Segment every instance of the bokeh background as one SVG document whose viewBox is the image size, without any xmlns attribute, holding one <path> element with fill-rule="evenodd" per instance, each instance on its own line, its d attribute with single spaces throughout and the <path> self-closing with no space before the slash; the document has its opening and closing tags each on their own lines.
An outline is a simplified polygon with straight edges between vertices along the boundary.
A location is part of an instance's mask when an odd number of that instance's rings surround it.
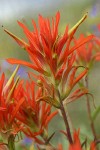
<svg viewBox="0 0 100 150">
<path fill-rule="evenodd" d="M 46 17 L 50 17 L 55 15 L 55 13 L 59 10 L 61 14 L 61 18 L 59 30 L 62 34 L 67 24 L 71 27 L 81 18 L 84 13 L 88 12 L 88 17 L 82 25 L 80 26 L 76 35 L 77 36 L 81 33 L 86 33 L 84 34 L 92 33 L 98 36 L 100 36 L 100 34 L 97 28 L 97 25 L 100 24 L 100 0 L 8 0 L 0 0 L 0 58 L 1 68 L 3 68 L 3 70 L 8 72 L 9 75 L 12 70 L 13 70 L 13 66 L 10 65 L 5 62 L 5 58 L 13 57 L 21 59 L 28 60 L 27 54 L 15 43 L 15 41 L 6 34 L 3 29 L 5 28 L 7 29 L 18 36 L 24 39 L 24 35 L 21 29 L 17 24 L 17 20 L 19 20 L 23 22 L 32 30 L 31 18 L 32 19 L 34 19 L 37 23 L 38 21 L 38 14 L 42 14 Z M 85 98 L 83 98 L 79 100 L 81 101 L 77 101 L 72 104 L 69 104 L 68 107 L 69 113 L 72 119 L 72 122 L 76 128 L 76 129 L 80 128 L 81 130 L 81 135 L 87 134 L 86 135 L 91 141 L 92 137 L 91 131 L 89 125 L 89 120 L 87 115 Z M 95 101 L 96 105 L 100 105 L 100 70 L 100 62 L 96 63 L 89 77 L 90 78 L 89 82 L 90 92 L 95 95 L 94 96 Z M 61 117 L 56 117 L 51 124 L 50 131 L 54 132 L 53 131 L 56 129 L 55 140 L 51 141 L 55 144 L 60 142 L 61 143 L 65 143 L 65 137 L 63 136 L 59 133 L 59 129 L 64 128 Z M 95 126 L 96 126 L 96 130 L 100 135 L 100 114 L 96 119 Z M 22 67 L 19 73 L 23 77 L 27 78 L 27 74 L 25 77 L 25 73 L 27 69 L 27 68 Z M 91 105 L 93 108 L 93 104 L 91 99 Z M 26 144 L 28 141 L 30 144 L 30 141 L 26 140 Z M 21 141 L 24 142 L 25 145 L 25 141 Z M 59 118 L 59 123 L 58 121 Z"/>
</svg>

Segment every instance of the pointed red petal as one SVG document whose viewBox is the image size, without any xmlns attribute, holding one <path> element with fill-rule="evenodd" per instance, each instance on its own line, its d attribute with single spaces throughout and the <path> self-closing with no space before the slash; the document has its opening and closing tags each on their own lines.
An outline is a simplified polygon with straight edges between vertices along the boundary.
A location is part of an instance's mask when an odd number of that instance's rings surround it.
<svg viewBox="0 0 100 150">
<path fill-rule="evenodd" d="M 10 121 L 10 124 L 12 122 L 20 107 L 23 103 L 25 99 L 23 98 L 21 98 L 16 107 L 13 113 L 12 114 Z"/>
<path fill-rule="evenodd" d="M 52 113 L 47 117 L 45 124 L 45 127 L 47 127 L 49 122 L 50 122 L 53 117 L 58 114 L 58 111 L 56 111 Z"/>
<path fill-rule="evenodd" d="M 1 77 L 0 84 L 0 95 L 2 95 L 3 88 L 5 77 L 4 72 Z"/>
<path fill-rule="evenodd" d="M 34 65 L 28 62 L 17 59 L 10 58 L 5 60 L 8 60 L 6 61 L 12 64 L 20 64 L 31 68 L 38 71 L 40 70 Z"/>
<path fill-rule="evenodd" d="M 88 70 L 89 69 L 86 69 L 79 75 L 78 76 L 74 81 L 73 86 L 84 76 L 87 74 Z"/>
<path fill-rule="evenodd" d="M 78 48 L 91 40 L 93 40 L 91 39 L 95 36 L 93 35 L 91 35 L 87 37 L 80 42 L 75 45 L 75 46 L 70 49 L 68 55 L 70 55 L 74 50 L 78 49 Z"/>
</svg>

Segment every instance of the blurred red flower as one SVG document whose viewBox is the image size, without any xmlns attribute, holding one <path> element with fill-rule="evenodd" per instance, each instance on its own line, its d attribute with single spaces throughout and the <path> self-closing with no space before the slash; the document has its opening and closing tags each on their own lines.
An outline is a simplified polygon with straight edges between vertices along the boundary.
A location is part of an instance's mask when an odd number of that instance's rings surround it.
<svg viewBox="0 0 100 150">
<path fill-rule="evenodd" d="M 33 81 L 29 82 L 30 81 L 26 81 L 26 83 L 25 87 L 21 86 L 20 87 L 20 94 L 24 96 L 25 100 L 21 106 L 20 107 L 16 117 L 21 123 L 22 124 L 26 126 L 21 130 L 26 134 L 24 135 L 31 137 L 29 138 L 34 138 L 37 143 L 42 144 L 48 137 L 48 125 L 49 123 L 52 119 L 58 112 L 58 111 L 51 112 L 51 106 L 45 103 L 46 102 L 42 102 L 36 101 L 43 95 L 42 90 L 41 88 L 37 89 L 36 90 L 35 85 Z M 39 140 L 38 136 L 40 136 L 43 138 L 43 142 L 42 140 Z"/>
<path fill-rule="evenodd" d="M 20 131 L 22 127 L 19 125 L 18 127 L 18 123 L 16 119 L 16 115 L 18 111 L 20 106 L 21 106 L 24 101 L 24 98 L 20 95 L 19 97 L 18 94 L 19 89 L 18 84 L 18 82 L 19 78 L 17 78 L 14 82 L 14 77 L 18 69 L 17 67 L 16 69 L 8 81 L 7 80 L 5 77 L 4 72 L 1 76 L 0 81 L 0 133 L 2 138 L 3 140 L 3 138 L 7 140 L 12 134 L 15 135 Z"/>
<path fill-rule="evenodd" d="M 14 35 L 7 30 L 5 28 L 5 30 L 10 36 L 14 38 L 21 47 L 25 48 L 29 55 L 30 59 L 32 63 L 27 62 L 20 60 L 12 59 L 8 59 L 8 63 L 9 62 L 13 64 L 20 64 L 25 65 L 32 68 L 37 71 L 43 74 L 48 76 L 52 74 L 55 76 L 60 69 L 67 61 L 69 55 L 75 50 L 92 39 L 93 37 L 93 35 L 88 36 L 81 39 L 76 42 L 78 43 L 73 46 L 71 46 L 71 44 L 73 41 L 73 37 L 79 25 L 84 21 L 87 16 L 87 14 L 83 16 L 83 18 L 70 30 L 68 29 L 68 25 L 63 35 L 61 36 L 59 35 L 58 30 L 59 23 L 60 19 L 60 14 L 58 11 L 55 18 L 56 19 L 52 18 L 52 22 L 50 25 L 50 20 L 47 18 L 43 18 L 40 14 L 39 17 L 39 29 L 38 29 L 34 20 L 32 20 L 33 28 L 34 26 L 34 31 L 29 31 L 28 29 L 23 23 L 19 22 L 18 23 L 22 28 L 28 40 L 28 43 L 25 42 Z"/>
<path fill-rule="evenodd" d="M 76 84 L 82 78 L 87 74 L 87 68 L 85 69 L 76 77 L 77 71 L 79 67 L 73 65 L 76 59 L 76 55 L 74 52 L 76 49 L 82 46 L 93 38 L 93 35 L 87 36 L 88 37 L 83 37 L 76 41 L 76 42 L 73 46 L 73 38 L 76 31 L 80 24 L 84 21 L 87 16 L 87 14 L 85 14 L 73 28 L 69 30 L 67 25 L 65 32 L 62 36 L 59 35 L 58 30 L 59 23 L 60 19 L 60 14 L 61 13 L 57 12 L 55 19 L 53 17 L 50 25 L 50 20 L 47 18 L 43 18 L 40 14 L 39 19 L 39 29 L 38 29 L 34 20 L 32 20 L 33 28 L 34 26 L 34 31 L 29 31 L 28 29 L 23 23 L 19 22 L 18 23 L 22 28 L 28 40 L 28 43 L 20 39 L 5 29 L 6 32 L 12 37 L 13 37 L 20 46 L 26 49 L 31 61 L 31 63 L 29 62 L 24 61 L 15 59 L 8 59 L 8 63 L 9 62 L 13 64 L 21 64 L 30 67 L 35 70 L 42 74 L 41 75 L 40 82 L 45 85 L 44 86 L 46 90 L 46 97 L 45 95 L 39 100 L 43 100 L 54 106 L 58 108 L 60 107 L 59 103 L 59 96 L 56 87 L 58 87 L 60 96 L 61 98 L 60 100 L 65 100 L 68 96 L 70 93 L 72 89 Z"/>
<path fill-rule="evenodd" d="M 93 38 L 93 40 L 87 43 L 86 43 L 80 47 L 78 48 L 76 52 L 77 52 L 77 57 L 76 62 L 79 64 L 77 65 L 82 65 L 88 67 L 90 67 L 93 62 L 95 61 L 99 61 L 100 59 L 100 50 L 99 49 L 100 45 L 100 41 L 98 37 L 94 37 L 96 38 Z M 82 41 L 83 38 L 84 40 L 84 35 L 81 34 L 79 38 L 79 39 L 76 40 L 74 37 L 74 41 L 76 45 L 78 43 L 76 42 Z"/>
<path fill-rule="evenodd" d="M 86 150 L 88 149 L 84 147 L 84 149 L 80 141 L 79 135 L 80 131 L 78 130 L 77 132 L 75 129 L 73 136 L 73 140 L 74 140 L 73 144 L 70 144 L 69 149 L 70 150 L 84 150 L 82 149 Z M 89 147 L 89 150 L 96 150 L 96 147 L 95 142 L 92 142 Z"/>
</svg>

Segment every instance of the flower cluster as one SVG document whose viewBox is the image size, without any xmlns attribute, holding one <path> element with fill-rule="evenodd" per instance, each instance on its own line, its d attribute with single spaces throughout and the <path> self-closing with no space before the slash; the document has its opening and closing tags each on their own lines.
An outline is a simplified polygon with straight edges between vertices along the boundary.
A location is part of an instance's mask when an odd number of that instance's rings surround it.
<svg viewBox="0 0 100 150">
<path fill-rule="evenodd" d="M 15 139 L 17 134 L 20 140 L 21 136 L 19 135 L 22 133 L 33 141 L 30 150 L 36 148 L 40 150 L 42 149 L 49 150 L 63 150 L 62 143 L 57 146 L 52 146 L 51 140 L 54 136 L 55 132 L 49 135 L 49 123 L 55 115 L 61 114 L 65 125 L 65 130 L 60 130 L 66 137 L 67 142 L 68 140 L 68 146 L 66 143 L 67 150 L 81 150 L 85 149 L 96 150 L 98 141 L 98 137 L 95 131 L 93 118 L 91 115 L 91 110 L 89 100 L 89 95 L 93 96 L 89 93 L 87 76 L 90 69 L 92 63 L 96 60 L 100 60 L 100 53 L 97 48 L 100 43 L 99 39 L 93 35 L 84 36 L 82 33 L 77 39 L 75 36 L 76 31 L 83 21 L 88 17 L 86 13 L 70 30 L 67 25 L 63 35 L 59 35 L 59 30 L 60 12 L 57 12 L 56 16 L 51 20 L 47 18 L 43 18 L 43 16 L 39 15 L 39 28 L 33 19 L 32 22 L 34 29 L 35 30 L 31 31 L 22 23 L 18 21 L 19 26 L 23 29 L 28 42 L 26 42 L 5 29 L 3 30 L 7 33 L 23 48 L 25 49 L 30 59 L 30 63 L 25 61 L 12 58 L 7 59 L 8 63 L 23 65 L 31 68 L 34 72 L 28 72 L 29 79 L 25 81 L 18 76 L 15 81 L 15 76 L 17 73 L 19 65 L 15 70 L 9 80 L 5 79 L 4 72 L 1 76 L 0 83 L 0 122 L 0 134 L 2 139 L 1 146 L 5 145 L 11 150 L 15 150 Z M 86 95 L 88 113 L 90 121 L 92 133 L 94 138 L 88 145 L 88 141 L 85 136 L 82 142 L 79 136 L 80 131 L 72 130 L 70 126 L 70 122 L 66 113 L 65 106 L 66 106 L 84 95 Z M 97 114 L 97 109 L 95 113 L 95 117 Z M 26 150 L 28 148 L 22 147 Z"/>
</svg>

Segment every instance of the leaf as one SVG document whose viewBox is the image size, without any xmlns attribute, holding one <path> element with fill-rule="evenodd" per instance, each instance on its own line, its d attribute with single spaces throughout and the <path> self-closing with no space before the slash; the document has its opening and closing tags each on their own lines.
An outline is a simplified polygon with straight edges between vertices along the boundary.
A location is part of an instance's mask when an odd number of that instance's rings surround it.
<svg viewBox="0 0 100 150">
<path fill-rule="evenodd" d="M 76 31 L 79 26 L 87 17 L 87 14 L 89 13 L 86 13 L 74 26 L 69 30 L 68 34 L 69 36 L 74 32 Z"/>
<path fill-rule="evenodd" d="M 6 103 L 10 102 L 10 100 L 12 93 L 13 93 L 16 86 L 18 82 L 20 77 L 18 76 L 14 84 L 9 92 L 9 93 L 6 99 Z"/>
<path fill-rule="evenodd" d="M 83 96 L 88 93 L 88 89 L 84 88 L 80 88 L 76 90 L 64 101 L 64 104 L 68 103 L 66 104 L 68 104 L 74 101 L 79 100 L 77 99 Z"/>
<path fill-rule="evenodd" d="M 53 97 L 48 96 L 44 96 L 40 98 L 36 101 L 38 102 L 39 101 L 44 101 L 57 108 L 60 108 L 60 104 L 57 100 L 52 98 Z"/>
<path fill-rule="evenodd" d="M 5 93 L 7 89 L 8 89 L 12 82 L 19 68 L 19 64 L 14 71 L 10 78 L 6 84 L 3 90 L 4 94 Z"/>
<path fill-rule="evenodd" d="M 96 119 L 100 112 L 100 106 L 98 106 L 92 114 L 91 116 L 93 121 Z"/>
<path fill-rule="evenodd" d="M 6 29 L 3 30 L 14 39 L 22 48 L 25 48 L 29 46 L 28 44 L 13 34 Z"/>
</svg>

